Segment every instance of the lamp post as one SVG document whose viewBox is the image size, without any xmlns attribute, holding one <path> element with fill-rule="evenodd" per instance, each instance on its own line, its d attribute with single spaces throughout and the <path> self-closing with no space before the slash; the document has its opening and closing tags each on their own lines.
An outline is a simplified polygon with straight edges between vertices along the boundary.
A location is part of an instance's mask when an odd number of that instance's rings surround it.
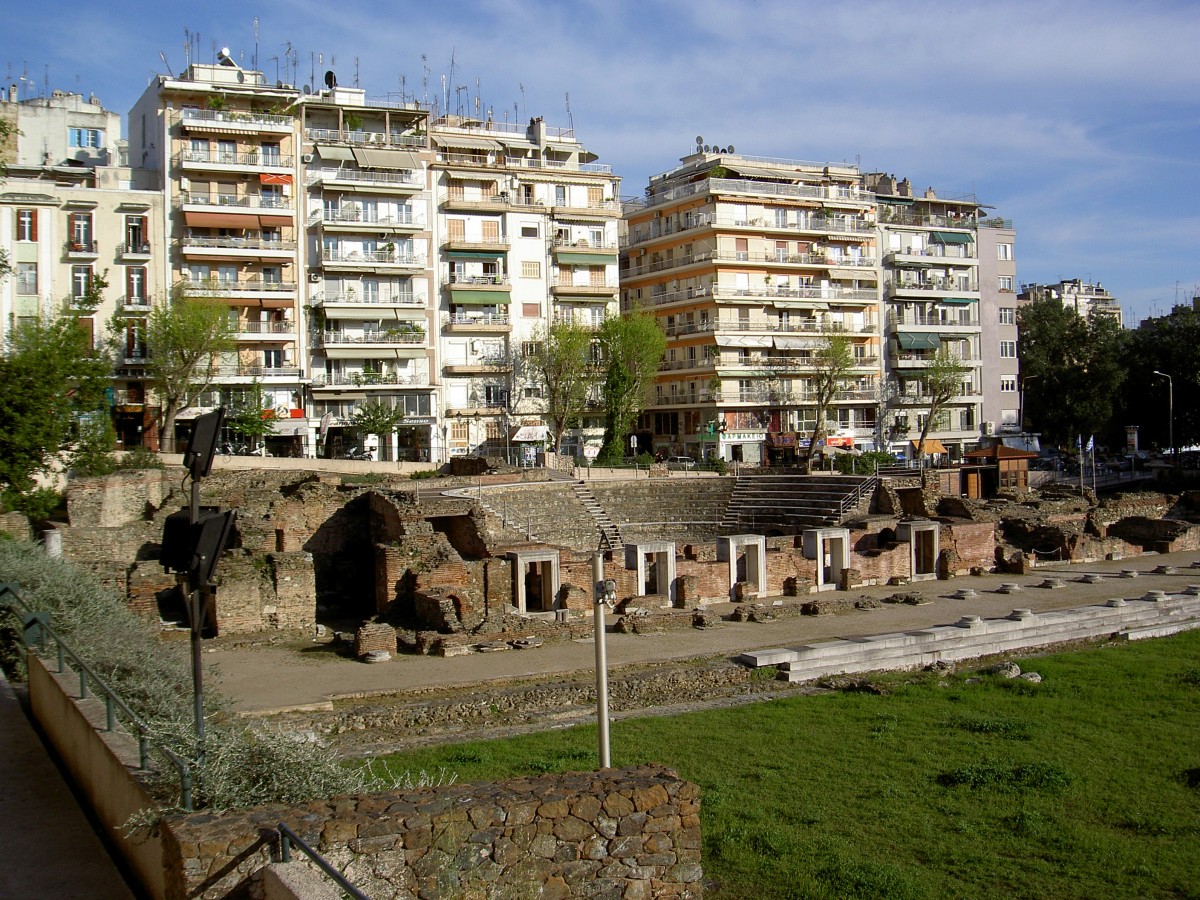
<svg viewBox="0 0 1200 900">
<path fill-rule="evenodd" d="M 610 768 L 608 697 L 605 610 L 613 608 L 616 598 L 616 582 L 610 579 L 604 580 L 604 551 L 596 550 L 593 557 L 595 653 L 599 758 L 599 768 Z"/>
<path fill-rule="evenodd" d="M 1172 376 L 1154 369 L 1153 374 L 1166 378 L 1168 380 L 1169 396 L 1169 444 L 1173 462 L 1177 464 L 1177 457 L 1175 452 L 1173 436 L 1173 381 Z"/>
<path fill-rule="evenodd" d="M 1030 381 L 1042 377 L 1039 375 L 1024 376 L 1021 380 L 1021 388 L 1019 396 L 1019 409 L 1018 424 L 1023 435 L 1026 431 L 1025 423 L 1024 421 L 1026 384 Z"/>
</svg>

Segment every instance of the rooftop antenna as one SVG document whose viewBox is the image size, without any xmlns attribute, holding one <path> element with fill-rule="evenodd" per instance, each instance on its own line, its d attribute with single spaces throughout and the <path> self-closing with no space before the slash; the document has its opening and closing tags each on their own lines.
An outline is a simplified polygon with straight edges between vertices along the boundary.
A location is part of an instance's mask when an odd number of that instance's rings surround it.
<svg viewBox="0 0 1200 900">
<path fill-rule="evenodd" d="M 422 66 L 422 72 L 423 101 L 427 107 L 429 102 L 428 91 L 428 80 L 430 72 L 430 68 L 427 64 L 427 55 L 423 53 L 421 56 Z"/>
<path fill-rule="evenodd" d="M 456 110 L 456 115 L 461 116 L 463 115 L 462 97 L 463 92 L 469 90 L 467 85 L 455 86 Z"/>
<path fill-rule="evenodd" d="M 185 27 L 184 29 L 185 39 L 185 69 L 190 68 L 191 62 L 191 34 L 189 29 Z"/>
<path fill-rule="evenodd" d="M 406 76 L 402 73 L 399 78 L 400 82 L 401 90 L 401 103 L 404 104 L 406 103 Z"/>
<path fill-rule="evenodd" d="M 447 83 L 453 85 L 454 76 L 456 65 L 455 60 L 456 48 L 452 48 L 448 77 L 448 83 L 446 79 L 443 80 L 444 106 L 448 115 L 450 97 L 448 92 Z"/>
<path fill-rule="evenodd" d="M 354 63 L 355 79 L 354 84 L 356 88 L 360 87 L 359 78 L 359 58 L 356 54 L 353 59 L 354 59 Z"/>
<path fill-rule="evenodd" d="M 475 118 L 480 119 L 480 106 L 481 102 L 480 93 L 480 80 L 477 76 L 475 80 Z"/>
<path fill-rule="evenodd" d="M 168 74 L 171 78 L 175 77 L 170 65 L 163 51 L 159 51 L 159 55 Z"/>
<path fill-rule="evenodd" d="M 573 133 L 574 129 L 573 122 L 573 118 L 570 107 L 569 92 L 565 92 L 565 105 L 568 123 L 568 129 Z"/>
<path fill-rule="evenodd" d="M 256 15 L 253 20 L 254 51 L 252 63 L 252 68 L 257 71 L 258 70 L 259 36 L 259 20 Z"/>
<path fill-rule="evenodd" d="M 523 119 L 527 116 L 527 111 L 525 93 L 523 82 L 519 82 L 519 87 L 521 95 L 521 118 Z"/>
</svg>

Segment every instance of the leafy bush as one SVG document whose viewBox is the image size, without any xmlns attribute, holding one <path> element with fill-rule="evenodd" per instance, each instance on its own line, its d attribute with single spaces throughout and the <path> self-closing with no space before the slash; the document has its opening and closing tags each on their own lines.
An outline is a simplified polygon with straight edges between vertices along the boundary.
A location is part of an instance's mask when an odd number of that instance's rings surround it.
<svg viewBox="0 0 1200 900">
<path fill-rule="evenodd" d="M 131 449 L 117 461 L 117 468 L 121 470 L 134 470 L 161 469 L 165 467 L 157 453 L 143 446 L 138 446 Z"/>
<path fill-rule="evenodd" d="M 439 477 L 441 473 L 438 469 L 431 469 L 427 470 L 414 471 L 408 475 L 411 480 L 421 480 Z"/>
<path fill-rule="evenodd" d="M 858 456 L 848 454 L 839 454 L 834 461 L 835 467 L 840 473 L 845 474 L 867 475 L 874 474 L 877 468 L 895 465 L 896 460 L 891 454 L 880 451 L 867 451 Z"/>
<path fill-rule="evenodd" d="M 106 413 L 94 413 L 79 420 L 76 444 L 67 456 L 67 467 L 72 477 L 97 477 L 107 475 L 117 470 L 118 466 L 117 459 L 112 451 L 116 438 L 115 432 L 111 421 Z"/>
<path fill-rule="evenodd" d="M 12 490 L 3 493 L 0 497 L 0 504 L 5 512 L 17 511 L 23 513 L 36 524 L 49 521 L 64 508 L 64 494 L 49 488 L 38 488 L 24 493 Z"/>
</svg>

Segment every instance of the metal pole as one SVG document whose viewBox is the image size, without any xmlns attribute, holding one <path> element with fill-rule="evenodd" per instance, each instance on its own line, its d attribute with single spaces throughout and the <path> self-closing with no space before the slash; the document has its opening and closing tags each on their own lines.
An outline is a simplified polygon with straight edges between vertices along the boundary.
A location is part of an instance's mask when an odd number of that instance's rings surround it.
<svg viewBox="0 0 1200 900">
<path fill-rule="evenodd" d="M 1173 463 L 1177 464 L 1177 456 L 1175 452 L 1173 433 L 1173 380 L 1172 376 L 1157 370 L 1152 373 L 1168 379 L 1169 397 L 1169 446 L 1171 453 Z"/>
<path fill-rule="evenodd" d="M 595 551 L 593 558 L 595 650 L 599 760 L 599 768 L 610 768 L 610 756 L 605 617 L 606 602 L 604 580 L 604 560 L 602 551 Z"/>
<path fill-rule="evenodd" d="M 189 578 L 185 583 L 188 591 L 187 599 L 189 604 L 191 631 L 190 638 L 193 691 L 194 722 L 196 742 L 196 758 L 198 777 L 202 777 L 202 772 L 205 761 L 205 745 L 206 741 L 204 715 L 202 656 L 202 632 L 206 591 L 206 586 L 193 586 Z M 199 479 L 193 476 L 191 485 L 189 514 L 191 524 L 195 525 L 199 518 Z"/>
</svg>

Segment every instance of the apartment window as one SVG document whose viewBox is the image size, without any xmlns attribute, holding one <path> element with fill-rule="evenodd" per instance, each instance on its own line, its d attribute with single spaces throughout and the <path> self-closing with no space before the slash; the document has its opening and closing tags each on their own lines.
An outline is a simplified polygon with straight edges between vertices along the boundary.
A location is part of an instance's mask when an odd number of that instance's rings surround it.
<svg viewBox="0 0 1200 900">
<path fill-rule="evenodd" d="M 565 185 L 554 185 L 555 198 L 554 203 L 557 206 L 567 206 L 567 190 Z"/>
<path fill-rule="evenodd" d="M 597 186 L 590 186 L 587 188 L 588 202 L 589 207 L 596 208 L 601 207 L 603 202 L 603 189 Z"/>
<path fill-rule="evenodd" d="M 148 249 L 146 220 L 145 216 L 139 215 L 135 216 L 127 216 L 125 220 L 126 243 L 127 249 L 131 252 L 137 252 Z"/>
<path fill-rule="evenodd" d="M 459 442 L 467 442 L 469 439 L 469 422 L 466 420 L 456 420 L 451 423 L 450 437 L 452 441 Z"/>
<path fill-rule="evenodd" d="M 500 243 L 500 223 L 496 220 L 485 220 L 481 222 L 482 230 L 482 239 L 484 243 L 489 243 L 493 244 Z"/>
<path fill-rule="evenodd" d="M 16 241 L 32 242 L 37 240 L 37 211 L 33 209 L 17 209 L 16 214 Z"/>
<path fill-rule="evenodd" d="M 521 277 L 526 278 L 541 278 L 541 263 L 538 261 L 522 261 L 521 266 Z"/>
<path fill-rule="evenodd" d="M 588 266 L 589 278 L 589 285 L 593 287 L 606 287 L 605 272 L 605 268 L 602 266 Z"/>
<path fill-rule="evenodd" d="M 142 267 L 126 267 L 126 303 L 144 303 L 146 296 L 146 269 Z"/>
<path fill-rule="evenodd" d="M 540 343 L 535 341 L 525 341 L 521 343 L 521 356 L 524 358 L 528 358 L 536 355 L 539 351 Z"/>
<path fill-rule="evenodd" d="M 16 291 L 18 295 L 38 295 L 38 272 L 36 263 L 18 263 L 17 270 Z"/>
<path fill-rule="evenodd" d="M 1001 392 L 1010 392 L 1015 393 L 1017 389 L 1017 379 L 1014 377 L 1006 377 L 1008 376 L 1000 378 L 1000 388 Z"/>
<path fill-rule="evenodd" d="M 524 225 L 520 226 L 520 236 L 524 238 L 537 238 L 539 235 L 539 230 L 537 224 L 533 225 Z"/>
<path fill-rule="evenodd" d="M 1012 292 L 1014 289 L 1014 283 L 1013 276 L 1001 275 L 998 278 L 998 287 L 1001 292 Z"/>
<path fill-rule="evenodd" d="M 999 320 L 999 324 L 1004 325 L 1016 325 L 1016 312 L 1015 308 L 1009 307 L 1000 307 L 998 311 Z"/>
<path fill-rule="evenodd" d="M 261 144 L 262 161 L 265 166 L 281 166 L 281 148 L 279 143 L 275 142 L 265 142 Z"/>
<path fill-rule="evenodd" d="M 69 128 L 69 146 L 73 147 L 90 148 L 98 148 L 102 146 L 103 140 L 103 134 L 102 130 L 85 128 Z"/>
<path fill-rule="evenodd" d="M 1010 243 L 997 243 L 997 256 L 998 260 L 1007 261 L 1013 260 L 1013 245 Z"/>
<path fill-rule="evenodd" d="M 1000 357 L 1003 358 L 1015 359 L 1017 356 L 1017 346 L 1016 341 L 1005 340 L 1000 342 Z"/>
<path fill-rule="evenodd" d="M 68 216 L 68 227 L 72 249 L 79 250 L 90 250 L 92 246 L 92 215 L 88 213 L 73 213 Z"/>
<path fill-rule="evenodd" d="M 84 298 L 87 294 L 91 283 L 92 273 L 91 266 L 82 265 L 84 266 L 72 266 L 71 273 L 72 297 L 77 300 Z"/>
<path fill-rule="evenodd" d="M 447 235 L 449 240 L 456 241 L 462 241 L 465 237 L 465 219 L 452 218 L 447 220 Z"/>
<path fill-rule="evenodd" d="M 283 353 L 282 349 L 270 349 L 262 351 L 262 364 L 264 369 L 277 369 L 282 368 L 284 364 Z"/>
</svg>

